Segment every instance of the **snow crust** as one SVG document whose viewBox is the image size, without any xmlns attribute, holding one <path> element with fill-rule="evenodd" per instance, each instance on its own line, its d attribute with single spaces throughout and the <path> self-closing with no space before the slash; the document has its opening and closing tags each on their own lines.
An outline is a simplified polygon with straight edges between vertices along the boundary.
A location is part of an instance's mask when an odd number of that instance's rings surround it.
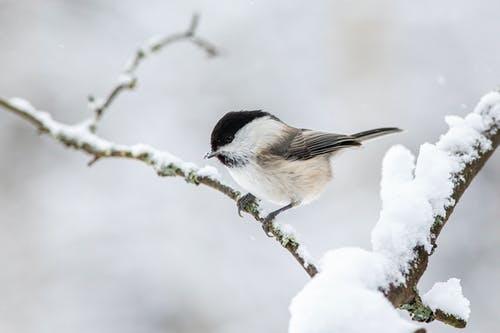
<svg viewBox="0 0 500 333">
<path fill-rule="evenodd" d="M 460 280 L 456 278 L 451 278 L 446 282 L 438 282 L 425 294 L 422 297 L 423 302 L 433 310 L 439 309 L 446 313 L 463 319 L 468 320 L 470 313 L 470 301 L 463 296 Z"/>
<path fill-rule="evenodd" d="M 17 97 L 12 97 L 14 98 L 10 98 L 9 101 L 13 106 L 19 109 L 23 110 L 28 113 L 32 113 L 35 112 L 35 108 L 33 107 L 31 103 L 21 98 Z"/>
<path fill-rule="evenodd" d="M 340 248 L 342 249 L 328 251 L 321 260 L 321 270 L 293 299 L 290 306 L 291 319 L 289 325 L 289 333 L 326 333 L 339 332 L 346 333 L 369 332 L 380 332 L 391 333 L 414 332 L 418 326 L 401 318 L 381 292 L 377 290 L 377 286 L 384 283 L 386 266 L 390 264 L 382 255 L 358 248 Z"/>
<path fill-rule="evenodd" d="M 118 77 L 118 79 L 117 80 L 119 85 L 124 86 L 130 86 L 135 80 L 134 76 L 128 73 L 121 73 Z"/>
<path fill-rule="evenodd" d="M 198 176 L 207 177 L 211 178 L 215 180 L 221 180 L 221 176 L 217 168 L 214 167 L 210 165 L 207 165 L 197 170 L 199 171 L 197 171 Z"/>
<path fill-rule="evenodd" d="M 460 171 L 460 164 L 434 145 L 426 143 L 420 147 L 420 152 L 417 162 L 409 150 L 402 146 L 394 146 L 387 153 L 383 161 L 381 189 L 382 208 L 378 222 L 372 231 L 372 245 L 374 251 L 382 254 L 393 261 L 396 269 L 407 272 L 409 268 L 409 264 L 414 257 L 413 248 L 421 244 L 429 254 L 432 249 L 429 231 L 436 217 L 445 215 L 445 208 L 454 203 L 450 197 L 453 191 L 453 173 Z"/>
<path fill-rule="evenodd" d="M 304 260 L 304 267 L 307 268 L 312 264 L 313 265 L 315 264 L 313 256 L 310 253 L 306 246 L 302 244 L 300 244 L 296 251 L 299 256 Z"/>
<path fill-rule="evenodd" d="M 465 117 L 449 116 L 445 119 L 449 129 L 436 144 L 424 143 L 420 148 L 417 159 L 405 146 L 397 145 L 389 150 L 383 160 L 381 187 L 382 208 L 378 221 L 372 231 L 372 251 L 355 248 L 344 248 L 328 251 L 321 260 L 320 272 L 293 298 L 290 307 L 289 333 L 372 332 L 412 332 L 418 329 L 416 325 L 402 318 L 382 293 L 391 285 L 405 284 L 405 276 L 415 255 L 413 249 L 420 244 L 429 254 L 432 249 L 430 229 L 436 219 L 446 215 L 446 209 L 455 202 L 451 197 L 455 185 L 460 179 L 459 175 L 465 166 L 491 147 L 491 143 L 482 133 L 496 130 L 500 125 L 500 92 L 491 92 L 481 99 L 474 111 Z M 469 316 L 469 302 L 462 295 L 458 279 L 452 279 L 444 284 L 437 284 L 424 297 L 424 301 L 433 309 L 437 308 L 465 319 Z"/>
<path fill-rule="evenodd" d="M 314 264 L 314 260 L 308 249 L 302 243 L 301 245 L 300 236 L 295 229 L 289 224 L 284 224 L 279 222 L 275 220 L 273 223 L 273 228 L 277 229 L 283 237 L 282 243 L 286 243 L 287 242 L 292 241 L 296 242 L 300 244 L 296 251 L 299 256 L 304 260 L 304 266 L 307 268 L 310 264 Z"/>
<path fill-rule="evenodd" d="M 429 231 L 436 218 L 445 216 L 447 207 L 455 203 L 451 197 L 455 184 L 458 180 L 456 176 L 467 164 L 478 157 L 479 152 L 484 152 L 491 148 L 491 142 L 481 133 L 500 124 L 500 94 L 496 91 L 483 96 L 474 111 L 463 118 L 456 116 L 447 116 L 445 120 L 449 127 L 448 132 L 440 137 L 436 144 L 425 143 L 421 145 L 417 161 L 408 149 L 400 145 L 392 147 L 386 154 L 383 162 L 381 188 L 382 208 L 378 222 L 372 231 L 372 242 L 373 250 L 387 256 L 395 263 L 395 267 L 403 272 L 407 272 L 411 261 L 414 257 L 413 247 L 422 245 L 429 254 L 432 249 Z"/>
</svg>

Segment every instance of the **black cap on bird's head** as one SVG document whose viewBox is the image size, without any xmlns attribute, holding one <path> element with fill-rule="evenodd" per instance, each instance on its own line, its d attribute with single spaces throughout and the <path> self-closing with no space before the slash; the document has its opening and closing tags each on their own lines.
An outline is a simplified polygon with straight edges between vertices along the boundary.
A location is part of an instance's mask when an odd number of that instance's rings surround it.
<svg viewBox="0 0 500 333">
<path fill-rule="evenodd" d="M 221 147 L 225 146 L 233 141 L 238 131 L 246 125 L 256 119 L 268 116 L 274 119 L 279 120 L 269 113 L 258 110 L 252 111 L 234 111 L 226 113 L 217 123 L 212 131 L 211 138 L 211 151 L 205 155 L 205 158 L 217 157 L 220 162 L 229 167 L 234 167 L 246 163 L 241 159 L 239 159 L 233 155 L 229 156 L 223 152 L 219 151 Z"/>
<path fill-rule="evenodd" d="M 259 110 L 254 111 L 234 111 L 226 113 L 217 123 L 214 128 L 211 135 L 211 147 L 212 151 L 211 154 L 216 154 L 217 150 L 221 147 L 232 142 L 236 133 L 243 127 L 255 119 L 267 116 L 275 117 L 270 114 Z M 214 155 L 208 157 L 213 157 Z"/>
</svg>

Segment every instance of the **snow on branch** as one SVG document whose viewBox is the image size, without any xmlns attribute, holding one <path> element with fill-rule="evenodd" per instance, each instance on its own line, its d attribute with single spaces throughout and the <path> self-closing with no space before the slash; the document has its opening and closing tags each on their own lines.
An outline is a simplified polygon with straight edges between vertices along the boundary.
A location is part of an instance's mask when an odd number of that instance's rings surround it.
<svg viewBox="0 0 500 333">
<path fill-rule="evenodd" d="M 457 327 L 464 327 L 469 313 L 468 302 L 462 295 L 460 285 L 453 279 L 445 285 L 438 285 L 420 299 L 417 284 L 426 269 L 429 257 L 435 249 L 438 236 L 461 196 L 500 142 L 500 92 L 491 92 L 483 97 L 473 112 L 464 118 L 450 116 L 445 119 L 451 129 L 435 144 L 423 144 L 416 160 L 409 150 L 401 146 L 392 147 L 384 157 L 381 188 L 382 208 L 379 219 L 372 232 L 372 251 L 356 248 L 343 248 L 327 252 L 321 261 L 321 272 L 317 269 L 291 227 L 275 223 L 270 231 L 281 245 L 289 251 L 305 271 L 313 278 L 293 300 L 290 306 L 291 315 L 289 333 L 366 332 L 424 332 L 417 325 L 402 318 L 394 308 L 408 310 L 414 320 L 428 322 L 436 319 Z M 95 134 L 97 122 L 115 98 L 124 90 L 133 88 L 137 81 L 135 72 L 144 58 L 177 41 L 187 40 L 202 48 L 210 57 L 217 54 L 216 48 L 209 42 L 195 35 L 199 18 L 195 14 L 186 32 L 153 39 L 137 51 L 120 76 L 116 85 L 105 99 L 91 99 L 90 106 L 96 116 L 72 126 L 57 122 L 48 113 L 36 109 L 28 102 L 19 98 L 0 98 L 0 106 L 32 123 L 42 133 L 49 135 L 62 144 L 94 156 L 89 165 L 102 158 L 116 157 L 138 160 L 152 167 L 159 176 L 178 176 L 195 185 L 204 184 L 237 201 L 242 194 L 221 181 L 217 170 L 211 166 L 199 167 L 167 152 L 142 144 L 128 146 L 106 140 Z M 259 223 L 263 221 L 257 202 L 251 202 L 243 209 Z M 450 307 L 450 303 L 461 303 L 460 307 Z"/>
<path fill-rule="evenodd" d="M 48 135 L 67 146 L 94 156 L 90 164 L 101 158 L 115 157 L 133 159 L 141 161 L 152 167 L 159 176 L 178 176 L 184 178 L 186 182 L 197 185 L 204 184 L 224 194 L 236 202 L 242 194 L 221 181 L 218 171 L 212 166 L 199 167 L 193 163 L 184 161 L 168 152 L 162 151 L 145 144 L 137 144 L 129 146 L 115 143 L 104 139 L 96 135 L 92 129 L 94 119 L 89 119 L 75 125 L 67 125 L 54 120 L 49 113 L 37 110 L 28 102 L 20 98 L 5 99 L 0 97 L 0 106 L 22 117 L 37 127 L 40 132 Z M 276 223 L 270 231 L 281 245 L 288 250 L 310 276 L 316 275 L 317 269 L 313 264 L 305 247 L 299 243 L 298 237 L 290 226 Z M 244 211 L 253 216 L 255 220 L 261 223 L 264 218 L 260 213 L 257 202 L 252 202 L 245 207 Z"/>
<path fill-rule="evenodd" d="M 123 70 L 123 72 L 119 75 L 115 85 L 105 98 L 96 98 L 90 95 L 88 105 L 91 110 L 95 112 L 95 120 L 91 127 L 91 131 L 95 131 L 97 124 L 104 112 L 111 104 L 116 97 L 125 90 L 133 89 L 137 83 L 137 79 L 136 72 L 141 62 L 151 55 L 160 51 L 167 46 L 180 41 L 189 41 L 202 50 L 210 57 L 215 57 L 218 53 L 217 48 L 210 42 L 196 35 L 196 31 L 199 24 L 199 15 L 194 14 L 187 30 L 183 32 L 164 36 L 154 36 L 144 45 L 138 48 L 133 57 L 128 61 Z"/>
<path fill-rule="evenodd" d="M 372 251 L 356 248 L 343 248 L 327 252 L 321 260 L 320 271 L 291 302 L 290 309 L 291 315 L 289 333 L 366 332 L 423 332 L 421 328 L 399 316 L 395 308 L 408 310 L 413 320 L 428 322 L 436 319 L 456 327 L 465 327 L 469 311 L 468 304 L 455 280 L 445 286 L 439 285 L 426 294 L 423 303 L 418 293 L 417 284 L 426 269 L 429 256 L 433 253 L 439 233 L 449 218 L 460 197 L 500 142 L 500 92 L 491 92 L 482 98 L 473 112 L 464 118 L 449 116 L 445 119 L 450 128 L 436 144 L 422 144 L 416 163 L 412 153 L 401 145 L 390 149 L 384 158 L 381 187 L 382 209 L 379 220 L 372 231 Z M 450 306 L 451 302 L 460 307 Z"/>
<path fill-rule="evenodd" d="M 427 293 L 422 296 L 422 302 L 434 312 L 442 312 L 438 315 L 451 316 L 456 318 L 457 322 L 461 322 L 465 326 L 467 320 L 468 320 L 470 312 L 470 302 L 467 298 L 463 296 L 460 280 L 456 278 L 452 278 L 445 282 L 437 282 Z"/>
<path fill-rule="evenodd" d="M 97 125 L 104 111 L 123 90 L 133 88 L 137 81 L 135 73 L 140 63 L 153 52 L 157 52 L 175 42 L 185 40 L 189 41 L 206 52 L 208 56 L 216 56 L 218 52 L 217 48 L 211 43 L 195 34 L 199 23 L 199 15 L 193 15 L 189 28 L 184 32 L 161 37 L 153 37 L 142 47 L 138 49 L 134 56 L 127 64 L 116 85 L 105 99 L 99 99 L 89 98 L 89 106 L 95 113 L 95 118 L 87 119 L 76 125 L 68 125 L 54 121 L 49 113 L 35 109 L 29 102 L 19 98 L 0 98 L 0 106 L 22 117 L 37 127 L 39 132 L 47 134 L 66 146 L 85 152 L 94 157 L 88 164 L 90 166 L 101 158 L 118 157 L 139 160 L 154 168 L 158 176 L 178 176 L 195 185 L 204 184 L 224 194 L 236 202 L 242 194 L 221 181 L 218 172 L 214 167 L 206 166 L 201 168 L 190 162 L 186 162 L 171 154 L 143 144 L 128 146 L 111 142 L 100 137 L 95 134 Z M 306 248 L 300 244 L 298 236 L 291 226 L 275 223 L 270 232 L 283 247 L 288 250 L 310 277 L 316 274 L 317 270 Z M 243 210 L 252 216 L 257 222 L 262 223 L 264 218 L 260 213 L 258 203 L 254 201 L 247 204 Z"/>
<path fill-rule="evenodd" d="M 436 241 L 443 227 L 450 217 L 457 203 L 475 176 L 493 153 L 500 141 L 500 92 L 492 92 L 485 95 L 480 101 L 473 112 L 463 118 L 448 115 L 445 119 L 450 128 L 435 145 L 425 144 L 421 146 L 415 169 L 412 169 L 411 154 L 400 147 L 389 151 L 384 162 L 383 180 L 382 187 L 383 208 L 379 222 L 373 232 L 372 241 L 375 250 L 385 253 L 394 249 L 392 256 L 404 276 L 404 281 L 395 281 L 386 292 L 387 298 L 397 307 L 412 303 L 417 295 L 416 285 L 426 269 L 429 257 L 437 246 Z M 412 198 L 414 202 L 404 199 L 391 198 L 391 191 L 396 191 L 402 196 Z M 401 234 L 396 219 L 408 226 Z M 391 167 L 399 171 L 399 180 L 390 171 Z M 395 206 L 397 204 L 405 205 L 406 210 Z M 403 250 L 410 255 L 401 257 Z M 411 179 L 413 171 L 415 176 Z"/>
<path fill-rule="evenodd" d="M 74 125 L 68 125 L 55 121 L 49 113 L 37 110 L 27 101 L 20 98 L 11 98 L 8 100 L 0 98 L 0 105 L 26 119 L 35 125 L 41 133 L 47 134 L 67 146 L 87 153 L 99 158 L 110 157 L 120 157 L 140 160 L 154 168 L 154 169 L 159 176 L 182 176 L 189 182 L 196 183 L 200 183 L 201 179 L 208 181 L 217 182 L 220 177 L 216 169 L 211 166 L 207 166 L 200 168 L 192 163 L 182 161 L 181 159 L 167 152 L 163 152 L 144 144 L 138 144 L 130 146 L 113 143 L 98 136 L 91 131 L 92 118 Z"/>
<path fill-rule="evenodd" d="M 428 259 L 436 245 L 436 239 L 461 195 L 498 145 L 500 138 L 500 93 L 492 92 L 484 97 L 473 112 L 463 119 L 458 117 L 446 117 L 451 129 L 435 145 L 423 144 L 416 165 L 410 152 L 401 146 L 394 146 L 384 157 L 382 187 L 383 210 L 372 236 L 373 252 L 357 248 L 347 248 L 330 251 L 323 257 L 320 274 L 291 228 L 275 224 L 271 232 L 275 237 L 294 257 L 313 279 L 294 299 L 291 305 L 290 333 L 313 332 L 330 332 L 333 328 L 345 332 L 357 332 L 371 330 L 384 326 L 384 332 L 422 332 L 415 324 L 405 321 L 395 312 L 394 307 L 405 309 L 411 313 L 414 320 L 423 321 L 439 320 L 458 327 L 464 327 L 466 319 L 457 314 L 421 301 L 416 286 L 426 267 Z M 49 135 L 65 145 L 87 153 L 97 158 L 118 157 L 140 160 L 153 168 L 159 176 L 180 176 L 190 183 L 208 185 L 236 201 L 241 194 L 222 182 L 215 168 L 208 166 L 200 168 L 169 153 L 141 144 L 129 146 L 114 143 L 97 136 L 91 129 L 93 118 L 74 125 L 66 125 L 53 120 L 48 113 L 37 110 L 28 102 L 19 98 L 0 98 L 0 106 L 22 117 L 37 127 L 40 132 Z M 262 222 L 258 204 L 254 202 L 245 207 L 245 211 L 253 216 L 257 221 Z"/>
</svg>

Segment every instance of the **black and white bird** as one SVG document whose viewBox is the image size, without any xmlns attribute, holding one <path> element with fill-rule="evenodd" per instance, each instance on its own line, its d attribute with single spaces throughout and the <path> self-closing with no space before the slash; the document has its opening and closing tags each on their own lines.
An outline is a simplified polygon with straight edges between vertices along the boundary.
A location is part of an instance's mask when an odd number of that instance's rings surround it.
<svg viewBox="0 0 500 333">
<path fill-rule="evenodd" d="M 348 135 L 329 133 L 297 128 L 290 126 L 271 114 L 259 110 L 251 111 L 228 112 L 216 124 L 211 135 L 211 152 L 207 154 L 206 158 L 217 157 L 219 161 L 227 167 L 234 180 L 249 193 L 240 199 L 238 206 L 239 214 L 247 203 L 257 198 L 266 200 L 282 207 L 270 213 L 263 221 L 264 230 L 268 233 L 272 221 L 279 213 L 296 206 L 309 203 L 319 197 L 332 177 L 331 158 L 341 150 L 361 146 L 364 141 L 385 135 L 402 131 L 396 127 L 379 128 Z"/>
</svg>

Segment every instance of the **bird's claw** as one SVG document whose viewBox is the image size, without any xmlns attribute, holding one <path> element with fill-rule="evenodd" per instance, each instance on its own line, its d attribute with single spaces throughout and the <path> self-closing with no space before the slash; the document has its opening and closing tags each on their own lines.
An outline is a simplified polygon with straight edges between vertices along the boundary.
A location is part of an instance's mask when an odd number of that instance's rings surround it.
<svg viewBox="0 0 500 333">
<path fill-rule="evenodd" d="M 255 202 L 256 198 L 255 196 L 250 193 L 247 193 L 242 197 L 237 200 L 238 214 L 240 217 L 244 217 L 242 215 L 242 211 L 247 211 L 249 205 L 250 205 Z"/>
<path fill-rule="evenodd" d="M 256 201 L 256 197 L 250 193 L 248 193 L 243 196 L 237 200 L 237 204 L 238 212 L 239 216 L 242 217 L 242 211 L 248 212 L 250 210 L 254 209 L 257 205 Z M 273 230 L 273 222 L 276 216 L 280 211 L 280 210 L 273 212 L 269 213 L 265 218 L 260 218 L 261 224 L 262 222 L 262 227 L 265 233 L 269 237 L 274 237 Z"/>
<path fill-rule="evenodd" d="M 273 221 L 275 217 L 274 215 L 270 214 L 267 216 L 262 221 L 262 228 L 267 236 L 271 238 L 275 236 L 274 235 L 272 231 L 273 227 Z"/>
</svg>

